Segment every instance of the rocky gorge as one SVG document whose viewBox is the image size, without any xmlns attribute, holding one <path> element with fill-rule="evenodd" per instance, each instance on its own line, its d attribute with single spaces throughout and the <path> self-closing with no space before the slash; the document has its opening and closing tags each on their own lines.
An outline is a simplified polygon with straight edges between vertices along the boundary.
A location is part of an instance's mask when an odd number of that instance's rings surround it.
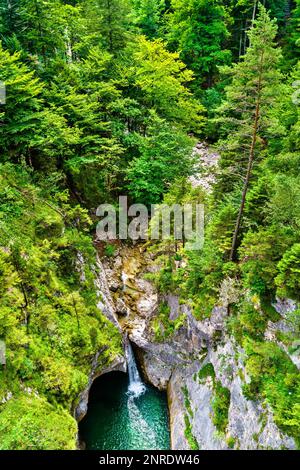
<svg viewBox="0 0 300 470">
<path fill-rule="evenodd" d="M 171 445 L 173 450 L 199 449 L 210 450 L 233 449 L 293 449 L 297 447 L 294 439 L 283 432 L 276 424 L 270 406 L 261 400 L 251 400 L 244 392 L 244 385 L 251 382 L 245 366 L 245 352 L 228 329 L 230 306 L 241 296 L 247 296 L 247 292 L 241 292 L 230 277 L 224 279 L 220 287 L 219 300 L 208 318 L 196 319 L 188 299 L 182 299 L 178 292 L 161 293 L 153 280 L 161 268 L 158 254 L 150 251 L 148 243 L 116 244 L 113 253 L 105 257 L 101 243 L 95 243 L 98 248 L 96 286 L 99 300 L 98 307 L 123 335 L 124 349 L 128 339 L 133 346 L 144 380 L 158 389 L 166 391 L 168 399 Z M 292 332 L 293 328 L 286 317 L 297 308 L 295 301 L 278 299 L 273 306 L 279 317 L 278 321 L 268 321 L 265 333 L 265 341 L 278 345 L 298 368 L 300 364 L 298 349 L 291 353 L 277 337 L 276 332 Z M 125 353 L 107 366 L 99 367 L 97 355 L 93 363 L 88 386 L 82 394 L 75 412 L 76 420 L 80 421 L 87 411 L 89 392 L 94 381 L 98 376 L 114 371 L 127 372 Z M 214 180 L 214 173 L 220 156 L 201 143 L 194 149 L 205 171 L 190 180 L 194 187 L 200 186 L 209 192 Z M 217 421 L 215 405 L 218 400 L 226 419 L 221 427 Z M 185 261 L 175 261 L 177 270 L 185 266 Z M 259 305 L 254 305 L 255 309 L 259 310 Z"/>
<path fill-rule="evenodd" d="M 295 449 L 296 445 L 293 439 L 282 432 L 275 424 L 271 409 L 262 402 L 248 400 L 243 393 L 243 383 L 249 382 L 243 361 L 244 352 L 227 332 L 226 323 L 228 312 L 228 299 L 220 298 L 220 304 L 214 308 L 209 319 L 198 321 L 193 315 L 189 306 L 179 301 L 179 297 L 174 294 L 160 295 L 154 284 L 147 276 L 159 268 L 152 256 L 143 245 L 137 244 L 133 246 L 120 246 L 114 256 L 98 259 L 99 273 L 96 284 L 99 291 L 99 306 L 110 321 L 116 324 L 124 336 L 124 343 L 129 338 L 133 346 L 145 380 L 159 389 L 167 391 L 170 417 L 171 446 L 174 450 L 195 448 L 202 449 Z M 126 361 L 124 357 L 116 358 L 112 364 L 101 370 L 97 369 L 97 356 L 95 358 L 88 387 L 83 393 L 79 405 L 76 410 L 76 417 L 79 421 L 85 414 L 87 410 L 89 390 L 94 380 L 100 375 L 116 370 L 126 372 Z M 157 339 L 153 330 L 153 323 L 162 304 L 168 305 L 169 319 L 172 323 L 182 316 L 183 320 L 174 331 L 171 337 Z M 228 399 L 228 422 L 225 433 L 218 432 L 214 424 L 212 403 L 215 398 L 215 383 L 220 385 L 224 400 Z M 288 328 L 284 319 L 285 314 L 295 308 L 295 303 L 278 301 L 275 306 L 283 318 L 277 323 L 269 323 L 266 335 L 269 341 L 276 340 L 272 333 L 278 328 Z M 299 357 L 295 356 L 291 358 L 299 365 Z"/>
</svg>

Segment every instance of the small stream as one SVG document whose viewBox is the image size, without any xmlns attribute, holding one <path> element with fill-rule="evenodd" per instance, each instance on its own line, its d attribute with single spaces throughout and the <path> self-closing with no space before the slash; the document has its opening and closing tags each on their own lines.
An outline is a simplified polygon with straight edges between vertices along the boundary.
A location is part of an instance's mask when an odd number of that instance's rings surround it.
<svg viewBox="0 0 300 470">
<path fill-rule="evenodd" d="M 170 449 L 169 421 L 166 394 L 142 382 L 129 341 L 126 347 L 126 354 L 128 366 L 128 375 L 121 372 L 113 372 L 102 376 L 95 381 L 91 389 L 87 416 L 79 424 L 80 438 L 85 442 L 87 450 L 166 450 Z"/>
</svg>

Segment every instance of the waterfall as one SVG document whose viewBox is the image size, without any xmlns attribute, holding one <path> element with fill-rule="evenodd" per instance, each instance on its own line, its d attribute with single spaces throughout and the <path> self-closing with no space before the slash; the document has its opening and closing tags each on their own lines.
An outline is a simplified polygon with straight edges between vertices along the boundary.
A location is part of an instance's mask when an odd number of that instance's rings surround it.
<svg viewBox="0 0 300 470">
<path fill-rule="evenodd" d="M 156 438 L 155 431 L 148 425 L 135 401 L 135 399 L 145 393 L 146 387 L 142 381 L 138 370 L 134 354 L 129 340 L 127 338 L 125 347 L 128 369 L 129 380 L 127 405 L 131 427 L 132 439 L 136 435 L 141 433 L 142 435 L 147 436 L 147 441 L 152 443 L 151 449 L 156 449 Z"/>
<path fill-rule="evenodd" d="M 126 342 L 126 356 L 128 368 L 129 380 L 129 385 L 128 390 L 129 394 L 134 397 L 138 397 L 146 391 L 146 386 L 142 381 L 137 367 L 132 347 L 128 339 Z"/>
</svg>

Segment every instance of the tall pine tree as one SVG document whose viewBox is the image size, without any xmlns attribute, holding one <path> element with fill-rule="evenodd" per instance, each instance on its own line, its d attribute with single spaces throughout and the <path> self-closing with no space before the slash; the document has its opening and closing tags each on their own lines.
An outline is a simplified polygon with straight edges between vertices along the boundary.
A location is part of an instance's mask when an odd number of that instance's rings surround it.
<svg viewBox="0 0 300 470">
<path fill-rule="evenodd" d="M 171 0 L 171 5 L 172 11 L 169 16 L 168 37 L 170 46 L 181 51 L 181 58 L 187 65 L 191 69 L 195 72 L 197 79 L 197 83 L 206 87 L 212 85 L 218 73 L 218 66 L 230 63 L 231 53 L 224 47 L 229 34 L 226 25 L 226 11 L 220 0 Z"/>
<path fill-rule="evenodd" d="M 239 208 L 232 239 L 230 259 L 234 260 L 236 253 L 247 193 L 252 175 L 255 162 L 260 160 L 271 128 L 276 132 L 276 126 L 272 114 L 272 106 L 276 99 L 281 78 L 278 68 L 279 61 L 281 57 L 281 50 L 277 49 L 274 41 L 276 36 L 277 30 L 276 20 L 271 20 L 265 8 L 261 4 L 259 14 L 249 33 L 250 46 L 242 61 L 226 71 L 232 75 L 232 82 L 226 89 L 226 99 L 217 111 L 220 115 L 218 121 L 222 127 L 225 138 L 222 143 L 223 155 L 221 162 L 222 173 L 219 182 L 219 188 L 223 193 L 240 187 L 241 179 L 243 182 Z"/>
</svg>

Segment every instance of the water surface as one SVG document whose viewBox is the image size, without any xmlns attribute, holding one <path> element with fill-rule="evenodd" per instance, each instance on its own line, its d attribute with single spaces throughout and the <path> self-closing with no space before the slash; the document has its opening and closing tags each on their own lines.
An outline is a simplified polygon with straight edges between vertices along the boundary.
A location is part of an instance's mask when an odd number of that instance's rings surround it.
<svg viewBox="0 0 300 470">
<path fill-rule="evenodd" d="M 88 411 L 87 415 L 80 424 L 80 437 L 86 444 L 86 449 L 103 450 L 170 450 L 169 420 L 166 394 L 148 385 L 143 384 L 144 390 L 142 394 L 129 392 L 129 376 L 121 372 L 113 372 L 102 376 L 95 381 L 91 390 Z"/>
</svg>

